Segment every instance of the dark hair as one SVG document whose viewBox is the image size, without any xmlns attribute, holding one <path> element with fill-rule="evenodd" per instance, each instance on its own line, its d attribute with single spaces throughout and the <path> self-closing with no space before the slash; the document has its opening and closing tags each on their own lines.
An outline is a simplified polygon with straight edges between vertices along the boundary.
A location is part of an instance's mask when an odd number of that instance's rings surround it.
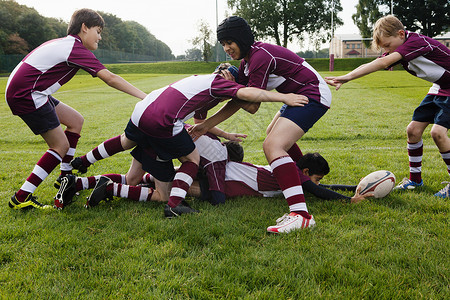
<svg viewBox="0 0 450 300">
<path fill-rule="evenodd" d="M 242 162 L 244 157 L 244 151 L 242 145 L 235 141 L 227 141 L 223 143 L 226 146 L 228 154 L 228 157 L 230 161 L 238 162 Z"/>
<path fill-rule="evenodd" d="M 105 24 L 104 20 L 99 13 L 91 9 L 83 8 L 85 9 L 80 9 L 74 12 L 71 18 L 70 22 L 68 26 L 67 33 L 69 35 L 76 35 L 80 33 L 83 22 L 89 29 L 95 26 L 99 26 L 102 30 Z"/>
<path fill-rule="evenodd" d="M 328 163 L 324 157 L 319 154 L 320 153 L 314 152 L 316 153 L 307 153 L 300 158 L 297 162 L 297 166 L 302 170 L 306 168 L 310 169 L 309 170 L 309 175 L 327 175 L 330 171 L 330 169 Z"/>
<path fill-rule="evenodd" d="M 254 42 L 254 36 L 249 25 L 246 20 L 240 17 L 234 16 L 230 16 L 224 20 L 218 25 L 216 33 L 217 33 L 217 38 L 219 42 L 230 40 L 235 42 L 240 48 L 241 56 L 239 59 L 241 59 L 246 56 Z"/>
</svg>

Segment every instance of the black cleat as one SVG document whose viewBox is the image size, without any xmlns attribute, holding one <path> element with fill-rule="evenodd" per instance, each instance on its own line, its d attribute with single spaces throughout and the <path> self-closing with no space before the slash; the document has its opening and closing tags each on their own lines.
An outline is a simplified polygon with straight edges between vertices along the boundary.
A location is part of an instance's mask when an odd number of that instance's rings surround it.
<svg viewBox="0 0 450 300">
<path fill-rule="evenodd" d="M 97 182 L 92 192 L 88 198 L 85 207 L 87 208 L 96 206 L 103 200 L 110 200 L 113 198 L 112 193 L 108 193 L 107 190 L 107 186 L 114 183 L 113 182 L 110 178 L 109 178 L 105 176 L 101 176 L 97 181 Z"/>
<path fill-rule="evenodd" d="M 70 163 L 73 169 L 79 170 L 77 171 L 81 174 L 87 173 L 88 166 L 85 166 L 83 163 L 83 159 L 82 161 L 81 157 L 75 157 Z"/>
<path fill-rule="evenodd" d="M 188 203 L 184 201 L 182 201 L 179 205 L 173 208 L 166 204 L 164 208 L 164 214 L 166 218 L 172 218 L 180 216 L 181 214 L 198 213 L 199 213 L 199 211 L 190 207 Z"/>
<path fill-rule="evenodd" d="M 72 174 L 68 174 L 68 175 L 62 177 L 58 177 L 57 182 L 59 178 L 60 180 L 60 186 L 58 191 L 55 197 L 54 198 L 54 206 L 58 209 L 62 209 L 67 206 L 73 202 L 73 198 L 77 191 L 76 188 L 76 176 Z"/>
</svg>

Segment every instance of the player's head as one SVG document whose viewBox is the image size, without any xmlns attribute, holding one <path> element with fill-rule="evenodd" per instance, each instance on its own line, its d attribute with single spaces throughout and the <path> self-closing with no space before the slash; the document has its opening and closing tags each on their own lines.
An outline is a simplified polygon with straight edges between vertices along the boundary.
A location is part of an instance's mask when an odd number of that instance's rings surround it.
<svg viewBox="0 0 450 300">
<path fill-rule="evenodd" d="M 254 36 L 246 20 L 240 17 L 234 16 L 230 16 L 224 20 L 218 25 L 217 30 L 217 38 L 220 43 L 231 41 L 235 42 L 238 46 L 240 50 L 240 56 L 236 59 L 241 59 L 247 55 L 251 47 L 254 42 Z"/>
<path fill-rule="evenodd" d="M 235 79 L 236 82 L 238 78 L 238 72 L 239 72 L 237 67 L 228 63 L 222 63 L 218 65 L 213 73 L 216 74 L 223 74 L 221 73 L 225 70 L 228 70 Z"/>
<path fill-rule="evenodd" d="M 404 41 L 405 28 L 399 19 L 392 15 L 388 15 L 379 19 L 378 19 L 374 26 L 373 34 L 372 47 L 376 49 L 384 48 L 386 52 L 391 52 L 401 45 Z"/>
<path fill-rule="evenodd" d="M 235 141 L 226 141 L 224 143 L 227 149 L 228 153 L 228 157 L 230 161 L 238 162 L 242 162 L 244 157 L 244 151 L 242 145 Z"/>
<path fill-rule="evenodd" d="M 330 172 L 330 169 L 328 163 L 324 157 L 319 154 L 320 153 L 314 152 L 316 153 L 307 153 L 300 158 L 297 162 L 297 166 L 302 170 L 304 174 L 309 176 L 314 183 L 318 184 L 321 179 Z"/>
<path fill-rule="evenodd" d="M 105 24 L 104 20 L 99 13 L 91 9 L 84 8 L 78 10 L 74 12 L 69 23 L 67 31 L 67 35 L 77 35 L 80 33 L 83 22 L 87 28 L 91 28 L 97 26 L 103 29 Z"/>
</svg>

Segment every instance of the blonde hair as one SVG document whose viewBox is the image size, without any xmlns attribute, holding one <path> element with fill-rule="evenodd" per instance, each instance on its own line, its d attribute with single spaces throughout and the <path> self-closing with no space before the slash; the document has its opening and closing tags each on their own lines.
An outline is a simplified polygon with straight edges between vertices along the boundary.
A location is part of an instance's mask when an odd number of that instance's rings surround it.
<svg viewBox="0 0 450 300">
<path fill-rule="evenodd" d="M 405 30 L 403 25 L 399 19 L 392 15 L 388 15 L 379 19 L 378 19 L 374 26 L 373 34 L 372 47 L 373 49 L 378 50 L 382 47 L 380 45 L 381 43 L 380 39 L 383 35 L 384 37 L 397 36 L 399 30 Z"/>
</svg>

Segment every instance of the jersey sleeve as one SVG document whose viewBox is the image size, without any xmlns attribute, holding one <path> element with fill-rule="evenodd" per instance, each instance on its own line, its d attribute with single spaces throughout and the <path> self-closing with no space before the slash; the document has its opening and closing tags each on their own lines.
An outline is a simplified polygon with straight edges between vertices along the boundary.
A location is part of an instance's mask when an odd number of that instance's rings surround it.
<svg viewBox="0 0 450 300">
<path fill-rule="evenodd" d="M 272 57 L 268 56 L 268 54 L 262 51 L 259 51 L 253 55 L 251 59 L 251 62 L 247 64 L 248 70 L 248 76 L 247 74 L 248 79 L 247 86 L 251 87 L 255 87 L 263 89 L 266 89 L 268 84 L 269 76 L 274 70 L 274 65 L 275 61 Z"/>
<path fill-rule="evenodd" d="M 343 199 L 349 201 L 350 201 L 351 198 L 347 196 L 343 195 L 319 185 L 317 185 L 311 181 L 310 180 L 302 183 L 302 186 L 304 190 L 310 193 L 319 198 L 327 200 L 334 200 Z"/>
<path fill-rule="evenodd" d="M 224 79 L 221 75 L 217 75 L 214 79 L 211 84 L 211 94 L 213 97 L 220 98 L 231 98 L 236 97 L 237 91 L 241 88 L 246 87 L 242 85 L 233 81 Z"/>
<path fill-rule="evenodd" d="M 219 161 L 215 162 L 212 162 L 207 165 L 204 167 L 208 180 L 209 186 L 209 190 L 214 191 L 219 191 L 223 193 L 225 193 L 225 179 L 226 165 L 226 161 Z"/>
<path fill-rule="evenodd" d="M 85 48 L 81 43 L 79 45 L 78 43 L 74 46 L 73 50 L 68 58 L 68 63 L 78 67 L 84 70 L 94 77 L 95 77 L 97 73 L 101 70 L 106 68 L 95 56 L 92 52 Z"/>
<path fill-rule="evenodd" d="M 426 39 L 414 35 L 409 37 L 403 44 L 398 47 L 395 51 L 402 55 L 404 61 L 408 62 L 420 56 L 425 55 L 433 50 L 432 45 L 426 41 Z"/>
</svg>

